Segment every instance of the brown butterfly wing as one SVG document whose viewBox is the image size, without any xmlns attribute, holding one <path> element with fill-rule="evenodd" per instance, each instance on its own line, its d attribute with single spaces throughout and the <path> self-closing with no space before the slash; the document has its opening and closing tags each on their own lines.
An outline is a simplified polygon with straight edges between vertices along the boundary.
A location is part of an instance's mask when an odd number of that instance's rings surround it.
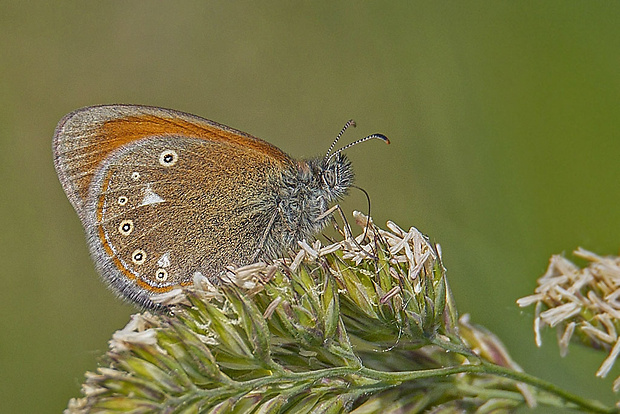
<svg viewBox="0 0 620 414">
<path fill-rule="evenodd" d="M 156 108 L 127 106 L 105 106 L 80 110 L 65 118 L 59 125 L 54 140 L 55 163 L 63 186 L 85 227 L 92 255 L 102 276 L 121 296 L 147 307 L 154 307 L 149 298 L 150 293 L 167 291 L 175 286 L 189 284 L 196 272 L 215 279 L 227 264 L 244 265 L 251 259 L 277 208 L 278 187 L 283 172 L 295 164 L 287 155 L 272 145 L 253 137 L 190 115 Z"/>
</svg>

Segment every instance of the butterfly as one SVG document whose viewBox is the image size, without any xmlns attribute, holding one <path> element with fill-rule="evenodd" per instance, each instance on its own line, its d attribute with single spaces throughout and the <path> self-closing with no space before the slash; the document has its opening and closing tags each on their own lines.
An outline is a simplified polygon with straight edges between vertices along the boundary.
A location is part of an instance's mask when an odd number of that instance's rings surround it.
<svg viewBox="0 0 620 414">
<path fill-rule="evenodd" d="M 58 124 L 53 139 L 54 164 L 61 184 L 83 225 L 91 255 L 102 278 L 119 296 L 143 308 L 157 309 L 161 307 L 150 300 L 151 295 L 191 284 L 195 275 L 202 275 L 215 282 L 228 265 L 242 266 L 263 259 L 275 259 L 295 249 L 298 241 L 312 238 L 326 226 L 330 219 L 330 206 L 344 197 L 354 180 L 352 165 L 342 151 L 358 143 L 372 139 L 388 140 L 383 134 L 373 134 L 333 152 L 335 144 L 352 122 L 347 123 L 324 156 L 300 160 L 294 159 L 272 144 L 248 134 L 203 118 L 174 110 L 139 105 L 102 105 L 79 109 L 65 116 Z"/>
</svg>

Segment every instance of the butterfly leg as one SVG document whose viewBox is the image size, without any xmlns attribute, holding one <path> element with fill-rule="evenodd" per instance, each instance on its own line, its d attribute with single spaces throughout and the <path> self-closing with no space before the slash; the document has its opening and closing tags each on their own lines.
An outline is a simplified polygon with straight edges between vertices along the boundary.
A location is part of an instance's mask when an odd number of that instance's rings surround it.
<svg viewBox="0 0 620 414">
<path fill-rule="evenodd" d="M 271 217 L 268 223 L 264 233 L 255 252 L 252 257 L 250 263 L 254 263 L 257 261 L 260 254 L 266 242 L 268 236 L 273 227 L 276 218 L 278 214 L 278 208 Z"/>
<path fill-rule="evenodd" d="M 337 204 L 327 210 L 316 219 L 317 221 L 322 219 L 328 216 L 333 214 L 334 212 L 338 211 L 339 214 L 345 225 L 344 230 L 345 228 L 345 236 L 346 240 L 351 240 L 361 251 L 366 253 L 368 257 L 372 259 L 376 259 L 375 255 L 366 251 L 353 236 L 351 228 L 348 221 L 345 216 L 343 211 L 339 204 Z"/>
<path fill-rule="evenodd" d="M 319 221 L 331 215 L 338 210 L 338 212 L 345 225 L 344 229 L 345 231 L 345 235 L 346 239 L 353 239 L 352 230 L 339 204 L 336 204 L 317 217 L 314 221 Z"/>
</svg>

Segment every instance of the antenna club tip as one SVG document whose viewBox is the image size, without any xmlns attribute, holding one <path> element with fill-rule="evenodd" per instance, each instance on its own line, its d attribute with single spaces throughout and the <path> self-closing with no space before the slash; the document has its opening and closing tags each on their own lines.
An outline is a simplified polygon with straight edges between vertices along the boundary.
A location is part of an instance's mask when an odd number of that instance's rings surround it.
<svg viewBox="0 0 620 414">
<path fill-rule="evenodd" d="M 390 141 L 387 136 L 386 136 L 382 134 L 375 134 L 377 138 L 378 138 L 382 140 L 387 144 L 390 144 Z"/>
<path fill-rule="evenodd" d="M 351 119 L 349 121 L 349 125 L 353 127 L 356 127 L 357 125 L 355 120 Z"/>
</svg>

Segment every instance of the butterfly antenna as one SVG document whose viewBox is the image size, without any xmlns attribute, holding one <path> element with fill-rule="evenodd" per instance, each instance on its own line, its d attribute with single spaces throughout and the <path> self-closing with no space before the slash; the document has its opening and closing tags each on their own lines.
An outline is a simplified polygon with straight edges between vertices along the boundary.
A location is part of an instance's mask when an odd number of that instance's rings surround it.
<svg viewBox="0 0 620 414">
<path fill-rule="evenodd" d="M 331 159 L 330 154 L 333 149 L 338 141 L 342 136 L 347 129 L 351 126 L 356 127 L 356 122 L 352 119 L 346 122 L 346 123 L 335 139 L 332 143 L 327 152 L 324 160 L 327 161 L 330 157 Z"/>
<path fill-rule="evenodd" d="M 381 134 L 372 134 L 346 145 L 343 147 L 339 149 L 332 154 L 328 156 L 326 156 L 326 160 L 327 162 L 336 155 L 341 152 L 353 146 L 372 139 L 379 139 L 383 141 L 387 144 L 391 144 L 389 140 L 385 135 Z"/>
</svg>

